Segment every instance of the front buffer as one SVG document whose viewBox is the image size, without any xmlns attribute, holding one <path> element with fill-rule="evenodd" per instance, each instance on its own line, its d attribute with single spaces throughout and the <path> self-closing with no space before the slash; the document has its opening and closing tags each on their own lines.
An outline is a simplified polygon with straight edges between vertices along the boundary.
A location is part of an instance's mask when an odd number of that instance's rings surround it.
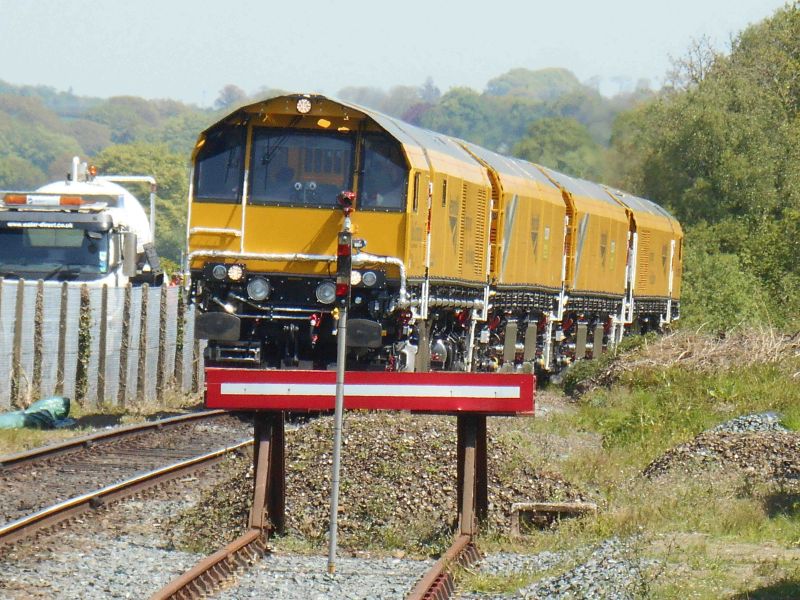
<svg viewBox="0 0 800 600">
<path fill-rule="evenodd" d="M 459 414 L 468 413 L 487 415 L 515 415 L 534 414 L 535 375 L 529 374 L 469 373 L 441 372 L 415 373 L 350 371 L 345 374 L 344 409 L 389 410 L 404 410 L 417 412 Z M 333 371 L 265 370 L 208 367 L 205 371 L 206 381 L 206 408 L 246 411 L 325 411 L 334 410 L 336 375 Z"/>
</svg>

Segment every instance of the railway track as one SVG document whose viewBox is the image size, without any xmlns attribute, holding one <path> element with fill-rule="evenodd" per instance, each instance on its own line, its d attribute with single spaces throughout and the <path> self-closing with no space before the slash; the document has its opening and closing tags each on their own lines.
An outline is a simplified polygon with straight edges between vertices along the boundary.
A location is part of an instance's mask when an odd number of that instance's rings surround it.
<svg viewBox="0 0 800 600">
<path fill-rule="evenodd" d="M 481 557 L 470 535 L 459 535 L 453 544 L 423 577 L 408 596 L 406 600 L 446 600 L 452 597 L 455 592 L 455 585 L 452 571 L 456 567 L 466 567 L 476 562 Z"/>
<path fill-rule="evenodd" d="M 188 600 L 208 597 L 268 553 L 266 535 L 260 530 L 254 528 L 215 553 L 203 559 L 188 571 L 151 596 L 150 600 Z M 406 597 L 406 600 L 446 600 L 452 597 L 456 590 L 453 575 L 454 568 L 469 566 L 479 559 L 479 554 L 470 535 L 460 535 L 442 556 L 421 578 Z M 262 593 L 267 593 L 271 590 L 263 588 Z M 307 577 L 307 574 L 298 574 L 299 577 Z M 372 590 L 365 589 L 368 596 Z"/>
<path fill-rule="evenodd" d="M 60 444 L 0 459 L 0 503 L 6 518 L 0 526 L 0 545 L 10 543 L 85 512 L 99 508 L 159 485 L 213 465 L 232 453 L 252 445 L 252 439 L 242 442 L 242 438 L 251 438 L 250 427 L 237 419 L 216 411 L 162 420 L 76 439 Z"/>
<path fill-rule="evenodd" d="M 227 415 L 227 411 L 219 410 L 210 410 L 183 415 L 121 427 L 85 436 L 80 436 L 55 444 L 49 445 L 10 455 L 0 456 L 0 472 L 31 465 L 46 459 L 62 456 L 91 448 L 98 444 L 107 443 L 114 443 L 144 434 L 194 422 L 218 418 Z"/>
</svg>

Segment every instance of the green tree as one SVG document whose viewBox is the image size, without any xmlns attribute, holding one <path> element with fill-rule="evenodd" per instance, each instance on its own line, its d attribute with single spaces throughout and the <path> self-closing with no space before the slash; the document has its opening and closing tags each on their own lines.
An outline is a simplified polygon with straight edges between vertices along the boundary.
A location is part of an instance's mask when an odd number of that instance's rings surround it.
<svg viewBox="0 0 800 600">
<path fill-rule="evenodd" d="M 513 155 L 577 177 L 598 180 L 603 177 L 603 148 L 593 140 L 587 128 L 572 118 L 556 117 L 536 120 L 529 126 L 526 137 L 513 148 Z"/>
<path fill-rule="evenodd" d="M 16 97 L 0 94 L 0 161 L 9 158 L 18 158 L 30 163 L 42 173 L 46 173 L 57 158 L 66 154 L 71 155 L 80 154 L 81 148 L 74 138 L 64 131 L 64 127 L 59 118 L 43 105 L 40 99 L 32 97 Z M 47 182 L 40 180 L 39 185 Z M 11 170 L 6 166 L 5 171 Z M 21 164 L 16 162 L 17 168 Z"/>
<path fill-rule="evenodd" d="M 704 225 L 700 225 L 687 231 L 683 278 L 684 282 L 681 301 L 682 311 L 681 323 L 688 327 L 705 327 L 713 331 L 724 331 L 736 326 L 762 324 L 770 319 L 769 301 L 759 278 L 750 270 L 746 268 L 746 260 L 738 254 L 721 251 L 719 231 Z"/>
<path fill-rule="evenodd" d="M 423 126 L 436 131 L 482 144 L 487 137 L 491 126 L 491 113 L 487 104 L 478 93 L 469 88 L 460 87 L 452 89 L 443 95 L 439 103 L 425 114 L 422 119 Z"/>
<path fill-rule="evenodd" d="M 87 111 L 86 118 L 109 127 L 111 131 L 111 140 L 115 143 L 129 143 L 138 140 L 147 129 L 157 126 L 161 119 L 160 114 L 156 106 L 144 99 L 130 96 L 121 96 L 112 98 L 102 104 Z"/>
<path fill-rule="evenodd" d="M 798 251 L 798 214 L 800 210 L 800 49 L 800 6 L 795 4 L 779 10 L 772 17 L 750 27 L 734 39 L 729 56 L 712 50 L 704 40 L 693 44 L 686 56 L 677 62 L 671 75 L 672 85 L 651 102 L 616 120 L 612 140 L 612 161 L 616 184 L 669 206 L 687 229 L 687 279 L 692 272 L 691 257 L 696 256 L 695 271 L 707 279 L 715 268 L 726 276 L 713 279 L 722 286 L 727 282 L 731 289 L 714 288 L 714 293 L 721 298 L 741 298 L 741 289 L 753 290 L 732 273 L 739 268 L 758 283 L 770 320 L 777 323 L 796 322 L 799 304 L 800 258 Z M 718 238 L 718 250 L 699 255 L 692 248 L 695 229 L 706 225 Z M 693 295 L 709 305 L 708 311 L 723 310 L 697 288 Z M 693 285 L 690 280 L 687 290 L 691 302 Z"/>
<path fill-rule="evenodd" d="M 160 127 L 150 130 L 143 135 L 143 142 L 166 145 L 171 152 L 182 154 L 189 158 L 200 133 L 215 122 L 219 115 L 210 111 L 188 110 L 165 120 Z"/>
<path fill-rule="evenodd" d="M 246 103 L 248 97 L 245 91 L 236 85 L 228 84 L 221 89 L 214 104 L 215 108 L 221 110 L 231 110 Z"/>
<path fill-rule="evenodd" d="M 0 189 L 25 191 L 42 185 L 46 180 L 45 174 L 38 168 L 29 161 L 17 156 L 0 156 Z"/>
<path fill-rule="evenodd" d="M 188 193 L 188 156 L 171 152 L 166 145 L 158 144 L 137 143 L 137 144 L 110 146 L 97 155 L 94 161 L 101 174 L 153 175 L 159 183 L 156 202 L 156 246 L 159 254 L 175 262 L 179 261 L 185 245 L 186 204 Z M 144 186 L 137 190 L 135 185 L 130 189 L 146 207 L 149 190 Z"/>
<path fill-rule="evenodd" d="M 489 81 L 486 90 L 487 95 L 494 96 L 523 96 L 543 101 L 552 101 L 565 94 L 578 90 L 582 87 L 575 75 L 568 70 L 560 68 L 547 68 L 534 71 L 522 68 L 515 68 L 504 74 Z"/>
</svg>

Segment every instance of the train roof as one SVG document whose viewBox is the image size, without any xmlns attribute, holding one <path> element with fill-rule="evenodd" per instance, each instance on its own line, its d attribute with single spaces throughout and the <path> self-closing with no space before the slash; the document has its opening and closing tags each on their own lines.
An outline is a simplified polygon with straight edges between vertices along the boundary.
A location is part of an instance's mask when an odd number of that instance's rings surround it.
<svg viewBox="0 0 800 600">
<path fill-rule="evenodd" d="M 537 166 L 530 162 L 520 159 L 499 154 L 470 142 L 462 141 L 461 143 L 469 149 L 476 156 L 490 166 L 501 175 L 506 175 L 531 179 L 544 186 L 550 188 L 558 189 L 549 178 L 545 176 Z"/>
<path fill-rule="evenodd" d="M 572 195 L 596 200 L 617 207 L 621 204 L 636 212 L 643 212 L 677 222 L 671 214 L 656 203 L 601 184 L 575 177 L 520 159 L 499 154 L 478 145 L 407 123 L 399 119 L 357 104 L 318 94 L 299 94 L 295 93 L 265 99 L 239 108 L 208 127 L 204 133 L 244 115 L 260 112 L 266 104 L 284 101 L 292 107 L 301 98 L 307 98 L 314 103 L 325 101 L 337 104 L 347 110 L 355 111 L 367 117 L 407 148 L 417 148 L 431 162 L 431 153 L 442 155 L 465 165 L 475 164 L 475 156 L 501 175 L 511 176 L 534 180 L 538 184 L 547 188 L 562 188 Z"/>
<path fill-rule="evenodd" d="M 425 150 L 433 150 L 461 161 L 473 163 L 474 159 L 457 142 L 454 138 L 410 124 L 372 109 L 328 96 L 309 94 L 287 94 L 287 95 L 264 99 L 242 107 L 224 117 L 207 128 L 203 134 L 237 117 L 237 115 L 257 112 L 264 105 L 268 103 L 279 102 L 284 99 L 294 104 L 300 97 L 307 97 L 313 102 L 328 101 L 358 112 L 369 118 L 403 145 L 415 147 Z"/>
<path fill-rule="evenodd" d="M 590 181 L 577 178 L 564 174 L 546 167 L 540 166 L 540 168 L 559 185 L 572 195 L 597 200 L 615 206 L 620 206 L 606 191 L 602 185 Z"/>
<path fill-rule="evenodd" d="M 650 200 L 636 196 L 620 190 L 607 186 L 603 186 L 607 191 L 625 205 L 632 209 L 675 220 L 674 216 L 661 206 Z"/>
</svg>

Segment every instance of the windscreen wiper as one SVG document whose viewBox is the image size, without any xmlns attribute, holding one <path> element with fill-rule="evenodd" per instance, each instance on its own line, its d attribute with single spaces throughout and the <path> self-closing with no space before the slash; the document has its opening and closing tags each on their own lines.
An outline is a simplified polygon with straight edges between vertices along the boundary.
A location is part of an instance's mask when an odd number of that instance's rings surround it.
<svg viewBox="0 0 800 600">
<path fill-rule="evenodd" d="M 79 268 L 68 264 L 59 265 L 56 269 L 55 269 L 41 278 L 47 280 L 57 275 L 59 279 L 65 279 L 69 277 L 76 277 L 80 272 Z"/>
</svg>

